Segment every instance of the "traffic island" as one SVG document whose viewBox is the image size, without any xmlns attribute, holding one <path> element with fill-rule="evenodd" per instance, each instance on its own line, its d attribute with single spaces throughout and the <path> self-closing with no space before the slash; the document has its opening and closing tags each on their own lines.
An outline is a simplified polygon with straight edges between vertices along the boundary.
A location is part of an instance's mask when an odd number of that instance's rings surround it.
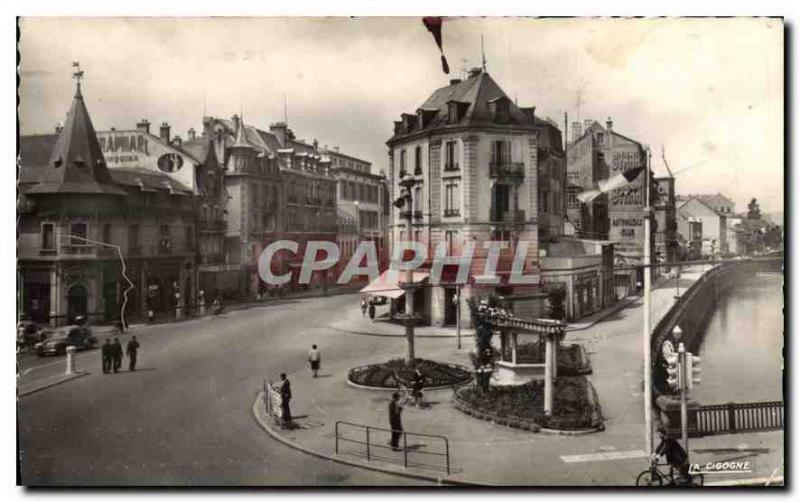
<svg viewBox="0 0 800 502">
<path fill-rule="evenodd" d="M 554 401 L 553 412 L 550 416 L 544 414 L 544 382 L 536 380 L 520 385 L 504 385 L 492 386 L 486 391 L 482 391 L 476 387 L 464 387 L 454 392 L 454 404 L 457 409 L 474 417 L 501 425 L 533 432 L 552 432 L 568 434 L 580 434 L 605 430 L 601 407 L 595 391 L 588 379 L 582 376 L 575 377 L 560 377 L 554 380 Z"/>
<path fill-rule="evenodd" d="M 361 366 L 350 369 L 347 376 L 348 383 L 354 386 L 377 389 L 396 389 L 401 386 L 410 387 L 415 370 L 419 369 L 423 377 L 423 389 L 432 389 L 462 385 L 472 380 L 472 373 L 465 367 L 455 364 L 445 363 L 424 359 L 416 359 L 414 366 L 407 364 L 406 359 L 398 358 L 382 363 Z"/>
</svg>

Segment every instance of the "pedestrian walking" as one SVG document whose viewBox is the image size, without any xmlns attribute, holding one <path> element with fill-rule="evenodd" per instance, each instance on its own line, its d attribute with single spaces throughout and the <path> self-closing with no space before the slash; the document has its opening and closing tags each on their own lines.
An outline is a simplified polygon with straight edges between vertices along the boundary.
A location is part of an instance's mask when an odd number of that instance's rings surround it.
<svg viewBox="0 0 800 502">
<path fill-rule="evenodd" d="M 412 376 L 412 394 L 414 401 L 415 406 L 420 407 L 424 406 L 423 392 L 422 391 L 424 384 L 424 376 L 421 372 L 419 368 L 417 368 Z"/>
<path fill-rule="evenodd" d="M 374 321 L 375 317 L 375 307 L 376 309 L 374 302 L 370 299 L 368 310 L 370 319 Z"/>
<path fill-rule="evenodd" d="M 361 302 L 362 317 L 365 317 L 367 314 L 368 305 L 367 302 L 366 297 L 362 297 Z"/>
<path fill-rule="evenodd" d="M 403 405 L 400 401 L 400 395 L 398 392 L 394 392 L 388 408 L 391 433 L 391 439 L 389 443 L 394 451 L 399 451 L 399 441 L 403 430 L 401 418 L 401 414 L 403 409 Z"/>
<path fill-rule="evenodd" d="M 320 366 L 321 360 L 321 354 L 317 347 L 317 345 L 313 344 L 309 354 L 308 358 L 313 375 L 314 378 L 317 378 Z"/>
<path fill-rule="evenodd" d="M 282 413 L 282 419 L 284 427 L 291 422 L 290 402 L 292 397 L 290 383 L 285 373 L 280 374 L 281 382 L 280 389 Z"/>
<path fill-rule="evenodd" d="M 121 366 L 123 357 L 123 350 L 118 338 L 115 338 L 113 343 L 111 347 L 111 352 L 113 364 L 113 372 L 116 373 L 118 372 Z"/>
<path fill-rule="evenodd" d="M 110 339 L 107 338 L 104 344 L 101 349 L 102 359 L 102 367 L 103 373 L 108 373 L 111 371 L 112 363 L 112 351 L 113 351 Z"/>
<path fill-rule="evenodd" d="M 127 345 L 126 350 L 129 360 L 129 371 L 135 371 L 136 367 L 137 359 L 137 355 L 140 345 L 137 340 L 135 334 Z"/>
</svg>

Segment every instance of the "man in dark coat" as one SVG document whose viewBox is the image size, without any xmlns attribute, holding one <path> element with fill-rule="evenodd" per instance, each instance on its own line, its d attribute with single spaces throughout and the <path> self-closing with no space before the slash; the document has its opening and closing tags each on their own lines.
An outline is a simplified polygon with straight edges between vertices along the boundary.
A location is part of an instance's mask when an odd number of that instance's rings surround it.
<svg viewBox="0 0 800 502">
<path fill-rule="evenodd" d="M 104 344 L 101 349 L 102 361 L 102 367 L 103 373 L 108 373 L 111 371 L 112 363 L 112 346 L 110 343 L 110 339 L 107 338 Z"/>
<path fill-rule="evenodd" d="M 114 374 L 118 372 L 121 366 L 123 357 L 123 350 L 118 338 L 115 338 L 112 347 L 113 370 Z"/>
<path fill-rule="evenodd" d="M 404 406 L 399 402 L 400 397 L 399 393 L 396 392 L 392 394 L 392 399 L 389 405 L 389 417 L 390 429 L 392 430 L 390 443 L 389 443 L 393 450 L 398 451 L 400 450 L 399 445 L 399 441 L 403 430 L 401 418 L 401 414 Z"/>
<path fill-rule="evenodd" d="M 127 345 L 126 352 L 129 358 L 129 371 L 135 371 L 137 360 L 137 353 L 140 346 L 134 334 Z"/>
<path fill-rule="evenodd" d="M 677 470 L 682 478 L 681 481 L 686 483 L 689 479 L 689 469 L 688 456 L 685 450 L 675 438 L 670 437 L 664 427 L 660 425 L 659 431 L 661 442 L 655 451 L 654 456 L 665 456 L 668 463 L 676 470 Z"/>
<path fill-rule="evenodd" d="M 285 373 L 280 374 L 281 382 L 280 389 L 282 413 L 282 420 L 285 426 L 291 421 L 290 402 L 292 397 L 290 383 Z"/>
</svg>

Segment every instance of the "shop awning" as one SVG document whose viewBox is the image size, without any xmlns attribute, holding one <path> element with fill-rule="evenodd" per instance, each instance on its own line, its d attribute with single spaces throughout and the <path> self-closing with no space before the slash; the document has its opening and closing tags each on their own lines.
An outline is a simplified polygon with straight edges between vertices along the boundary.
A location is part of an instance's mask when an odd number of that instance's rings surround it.
<svg viewBox="0 0 800 502">
<path fill-rule="evenodd" d="M 360 293 L 372 296 L 382 296 L 395 299 L 403 296 L 404 290 L 400 287 L 399 282 L 404 280 L 405 272 L 401 271 L 395 271 L 387 270 L 360 291 Z M 415 283 L 421 283 L 427 280 L 430 274 L 423 272 L 413 272 L 413 278 Z"/>
</svg>

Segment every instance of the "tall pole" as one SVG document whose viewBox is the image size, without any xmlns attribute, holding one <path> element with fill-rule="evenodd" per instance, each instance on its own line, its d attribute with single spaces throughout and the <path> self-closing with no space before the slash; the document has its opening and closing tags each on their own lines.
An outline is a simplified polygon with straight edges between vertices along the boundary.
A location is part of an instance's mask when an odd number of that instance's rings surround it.
<svg viewBox="0 0 800 502">
<path fill-rule="evenodd" d="M 457 348 L 460 349 L 462 348 L 461 341 L 461 290 L 462 286 L 459 284 L 457 288 L 456 299 L 456 317 L 457 339 Z"/>
<path fill-rule="evenodd" d="M 681 418 L 681 433 L 683 445 L 687 455 L 689 451 L 688 440 L 688 424 L 687 401 L 687 378 L 691 378 L 691 375 L 688 375 L 686 371 L 687 366 L 686 363 L 687 354 L 683 343 L 680 343 L 678 348 L 679 356 L 679 370 L 682 374 L 678 382 L 681 382 L 680 395 L 680 400 L 681 406 L 680 410 Z"/>
<path fill-rule="evenodd" d="M 409 267 L 405 272 L 405 285 L 404 285 L 406 300 L 406 319 L 405 330 L 407 342 L 407 364 L 413 367 L 415 363 L 414 330 L 414 301 L 415 291 L 413 274 L 413 270 Z M 407 197 L 406 226 L 410 242 L 415 240 L 412 227 L 413 211 L 413 187 L 415 183 L 413 179 L 409 174 L 401 180 L 401 184 L 407 191 Z"/>
<path fill-rule="evenodd" d="M 651 237 L 650 181 L 650 153 L 648 148 L 647 153 L 644 183 L 645 196 L 644 223 L 644 281 L 643 346 L 643 357 L 644 407 L 646 451 L 649 455 L 653 453 L 652 416 L 651 335 L 650 322 L 651 296 L 650 241 Z"/>
</svg>

